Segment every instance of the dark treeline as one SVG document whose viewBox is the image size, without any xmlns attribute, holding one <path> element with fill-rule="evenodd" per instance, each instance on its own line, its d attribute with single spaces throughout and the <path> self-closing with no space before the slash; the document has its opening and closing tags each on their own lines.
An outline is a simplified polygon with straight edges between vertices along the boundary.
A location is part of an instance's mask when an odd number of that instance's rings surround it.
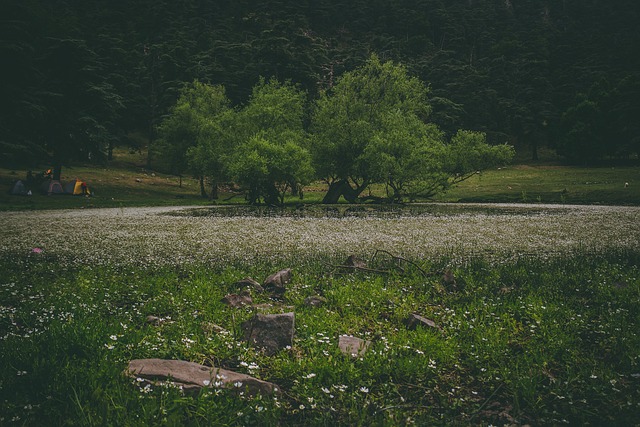
<svg viewBox="0 0 640 427">
<path fill-rule="evenodd" d="M 195 80 L 224 86 L 233 104 L 245 104 L 260 76 L 292 81 L 302 86 L 312 98 L 332 86 L 341 74 L 363 64 L 372 54 L 404 64 L 411 73 L 430 85 L 431 120 L 450 136 L 460 128 L 485 132 L 490 143 L 512 143 L 536 160 L 538 147 L 551 147 L 570 161 L 585 163 L 605 158 L 628 158 L 640 152 L 640 81 L 639 77 L 640 3 L 634 0 L 273 0 L 269 1 L 225 0 L 7 0 L 0 3 L 0 154 L 5 162 L 51 160 L 57 165 L 76 157 L 100 160 L 116 145 L 132 144 L 128 136 L 137 131 L 153 144 L 157 126 L 175 102 L 182 86 Z"/>
</svg>

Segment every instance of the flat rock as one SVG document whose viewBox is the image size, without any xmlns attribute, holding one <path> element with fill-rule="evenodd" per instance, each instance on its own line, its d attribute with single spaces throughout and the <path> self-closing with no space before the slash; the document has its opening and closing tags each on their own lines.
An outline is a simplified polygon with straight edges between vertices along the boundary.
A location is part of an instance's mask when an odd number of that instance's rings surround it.
<svg viewBox="0 0 640 427">
<path fill-rule="evenodd" d="M 240 307 L 251 305 L 253 301 L 250 295 L 246 294 L 227 294 L 221 301 L 226 304 L 230 306 L 235 308 Z"/>
<path fill-rule="evenodd" d="M 229 331 L 219 325 L 216 324 L 211 322 L 204 322 L 201 327 L 202 327 L 203 332 L 208 335 L 217 334 L 229 334 Z"/>
<path fill-rule="evenodd" d="M 418 326 L 437 329 L 441 328 L 432 320 L 419 315 L 412 312 L 405 321 L 405 324 L 409 330 L 415 330 Z"/>
<path fill-rule="evenodd" d="M 161 326 L 165 324 L 173 323 L 173 322 L 170 317 L 160 317 L 152 315 L 148 315 L 145 319 L 146 323 L 151 325 L 154 326 Z"/>
<path fill-rule="evenodd" d="M 282 314 L 294 311 L 294 306 L 289 305 L 285 305 L 278 303 L 262 303 L 260 304 L 254 304 L 253 307 L 256 311 L 265 314 Z"/>
<path fill-rule="evenodd" d="M 343 354 L 349 355 L 355 357 L 363 356 L 371 344 L 371 341 L 365 340 L 351 336 L 345 335 L 340 335 L 338 344 L 339 348 Z"/>
<path fill-rule="evenodd" d="M 326 298 L 318 295 L 308 297 L 304 300 L 304 304 L 311 307 L 319 307 L 327 303 L 328 302 Z"/>
<path fill-rule="evenodd" d="M 254 346 L 263 349 L 267 355 L 272 355 L 282 349 L 292 345 L 295 326 L 295 316 L 293 312 L 279 314 L 255 314 L 253 317 L 242 324 L 242 329 L 244 332 L 244 339 Z"/>
<path fill-rule="evenodd" d="M 248 375 L 231 371 L 225 369 L 206 366 L 191 362 L 179 360 L 153 359 L 136 359 L 129 362 L 126 374 L 140 382 L 154 385 L 171 384 L 182 387 L 185 392 L 196 395 L 202 388 L 221 388 L 230 389 L 238 392 L 245 392 L 251 395 L 271 395 L 280 393 L 279 387 L 272 383 L 257 379 Z"/>
</svg>

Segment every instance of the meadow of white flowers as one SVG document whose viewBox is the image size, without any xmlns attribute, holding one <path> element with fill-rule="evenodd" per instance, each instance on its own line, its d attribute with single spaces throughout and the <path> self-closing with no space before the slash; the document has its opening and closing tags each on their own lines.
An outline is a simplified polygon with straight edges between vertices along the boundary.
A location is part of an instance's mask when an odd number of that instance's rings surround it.
<svg viewBox="0 0 640 427">
<path fill-rule="evenodd" d="M 547 257 L 579 250 L 597 251 L 636 249 L 640 246 L 640 207 L 628 207 L 545 205 L 503 205 L 491 211 L 479 209 L 483 205 L 468 205 L 449 215 L 424 212 L 418 215 L 319 217 L 200 216 L 185 214 L 184 208 L 170 207 L 68 210 L 0 213 L 0 255 L 30 253 L 36 248 L 42 249 L 44 254 L 55 255 L 69 262 L 82 262 L 145 265 L 179 264 L 194 262 L 216 263 L 290 260 L 319 256 L 341 256 L 352 253 L 367 256 L 379 248 L 401 256 L 421 259 L 440 256 L 472 257 L 477 255 L 498 257 L 529 256 Z"/>
</svg>

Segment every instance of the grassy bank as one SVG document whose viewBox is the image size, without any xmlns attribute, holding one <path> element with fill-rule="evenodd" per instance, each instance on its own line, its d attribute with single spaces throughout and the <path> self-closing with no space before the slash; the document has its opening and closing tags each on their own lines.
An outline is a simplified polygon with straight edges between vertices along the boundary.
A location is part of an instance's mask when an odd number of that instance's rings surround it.
<svg viewBox="0 0 640 427">
<path fill-rule="evenodd" d="M 438 199 L 444 201 L 550 203 L 624 205 L 640 205 L 640 167 L 603 167 L 591 168 L 587 167 L 518 165 L 508 167 L 484 172 L 473 177 L 451 190 Z"/>
<path fill-rule="evenodd" d="M 445 194 L 438 197 L 437 201 L 452 202 L 506 202 L 629 205 L 640 205 L 640 167 L 604 167 L 592 168 L 540 165 L 516 165 L 483 172 L 460 184 Z M 199 182 L 191 177 L 180 178 L 145 169 L 146 154 L 119 149 L 114 152 L 114 160 L 105 166 L 83 165 L 63 168 L 62 181 L 77 179 L 86 180 L 96 197 L 47 196 L 41 195 L 37 188 L 33 188 L 34 195 L 29 197 L 7 195 L 12 182 L 26 177 L 27 170 L 0 169 L 0 210 L 39 210 L 43 209 L 183 205 L 206 205 L 212 203 L 200 196 Z M 316 183 L 305 188 L 305 203 L 319 203 L 326 190 L 326 184 Z M 217 204 L 234 203 L 245 203 L 241 194 L 236 197 L 223 188 Z M 302 202 L 296 197 L 290 197 L 287 202 L 293 204 Z M 384 195 L 384 187 L 374 189 L 375 194 Z"/>
<path fill-rule="evenodd" d="M 212 425 L 359 425 L 438 424 L 632 425 L 640 408 L 639 326 L 640 277 L 638 252 L 612 252 L 595 256 L 581 254 L 545 260 L 527 259 L 498 263 L 477 259 L 467 264 L 452 264 L 450 258 L 412 260 L 421 268 L 406 269 L 406 274 L 338 274 L 329 265 L 342 261 L 330 257 L 299 260 L 293 267 L 294 278 L 282 302 L 274 302 L 265 294 L 253 293 L 254 302 L 294 307 L 296 319 L 295 345 L 269 358 L 240 340 L 239 324 L 254 313 L 250 308 L 232 309 L 220 301 L 225 294 L 238 291 L 232 283 L 248 275 L 260 279 L 282 266 L 274 262 L 168 266 L 157 268 L 69 265 L 46 253 L 0 258 L 0 268 L 4 273 L 0 287 L 0 424 L 7 425 Z M 224 391 L 208 390 L 191 399 L 172 387 L 142 388 L 122 374 L 128 360 L 146 357 L 181 359 L 230 368 L 278 384 L 284 392 L 280 399 L 239 397 Z M 337 336 L 345 333 L 373 341 L 370 350 L 361 358 L 344 357 L 337 349 Z M 434 321 L 439 328 L 408 330 L 403 322 L 409 313 L 418 313 Z M 442 287 L 440 274 L 422 274 L 451 268 L 457 280 L 457 290 Z M 307 307 L 303 302 L 307 296 L 322 294 L 328 301 L 322 308 Z M 167 320 L 155 327 L 144 320 L 149 314 Z M 210 324 L 220 325 L 225 331 L 213 333 Z"/>
</svg>

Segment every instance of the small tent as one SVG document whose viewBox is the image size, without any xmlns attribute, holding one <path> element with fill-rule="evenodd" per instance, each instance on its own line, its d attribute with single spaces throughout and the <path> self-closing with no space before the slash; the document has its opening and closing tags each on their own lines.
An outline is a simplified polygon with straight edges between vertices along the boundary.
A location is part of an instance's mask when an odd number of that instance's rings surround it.
<svg viewBox="0 0 640 427">
<path fill-rule="evenodd" d="M 85 182 L 76 179 L 69 182 L 64 185 L 64 193 L 72 195 L 89 195 L 90 193 L 89 189 Z"/>
<path fill-rule="evenodd" d="M 13 195 L 28 195 L 28 190 L 26 186 L 23 181 L 19 180 L 17 180 L 17 181 L 13 183 L 10 189 L 10 194 Z"/>
<path fill-rule="evenodd" d="M 49 195 L 56 194 L 64 194 L 64 190 L 60 182 L 56 180 L 49 179 L 44 181 L 41 186 L 41 191 L 42 189 L 43 194 Z"/>
</svg>

